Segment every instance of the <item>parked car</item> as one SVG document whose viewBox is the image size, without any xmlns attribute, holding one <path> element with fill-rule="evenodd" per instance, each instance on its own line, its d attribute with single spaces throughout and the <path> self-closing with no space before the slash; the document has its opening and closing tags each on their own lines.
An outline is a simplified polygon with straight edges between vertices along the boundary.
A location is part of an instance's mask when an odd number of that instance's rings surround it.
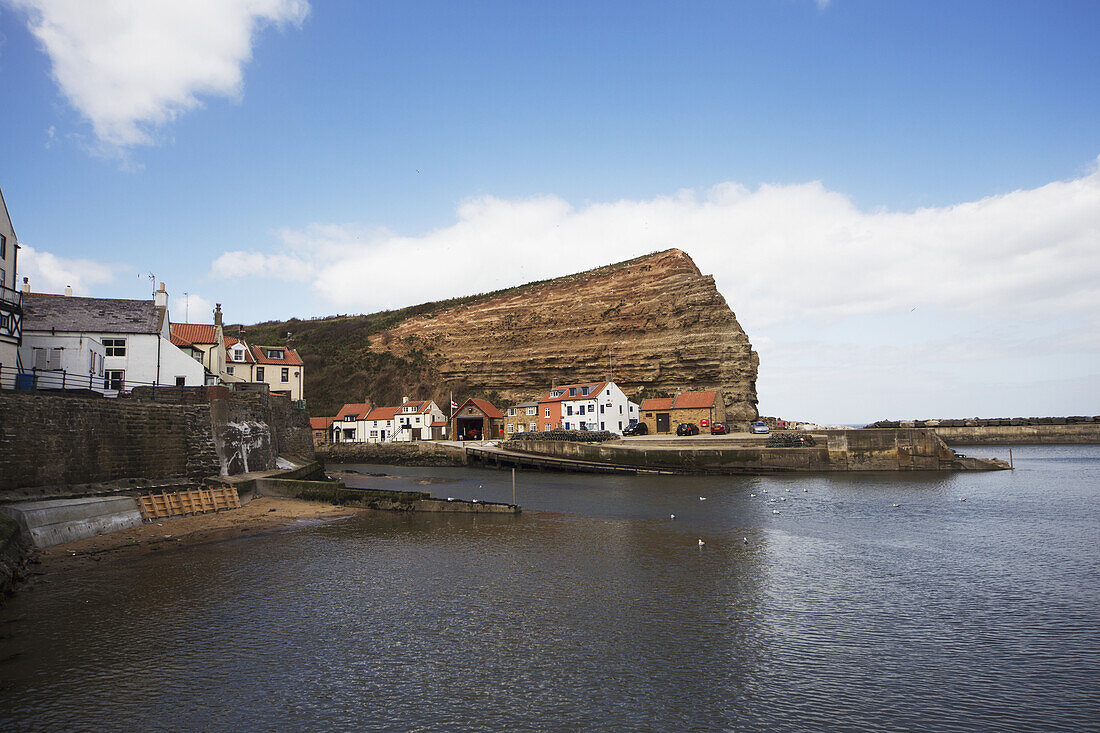
<svg viewBox="0 0 1100 733">
<path fill-rule="evenodd" d="M 722 423 L 712 423 L 710 427 L 710 431 L 712 435 L 725 435 L 730 432 L 729 428 L 726 424 Z"/>
<path fill-rule="evenodd" d="M 623 432 L 623 436 L 633 436 L 648 435 L 648 427 L 646 423 L 638 422 L 627 427 Z"/>
<path fill-rule="evenodd" d="M 766 423 L 761 421 L 758 421 L 751 423 L 750 432 L 754 434 L 768 434 L 770 430 Z"/>
<path fill-rule="evenodd" d="M 676 432 L 677 436 L 690 436 L 699 434 L 699 428 L 693 423 L 680 423 L 677 427 Z"/>
</svg>

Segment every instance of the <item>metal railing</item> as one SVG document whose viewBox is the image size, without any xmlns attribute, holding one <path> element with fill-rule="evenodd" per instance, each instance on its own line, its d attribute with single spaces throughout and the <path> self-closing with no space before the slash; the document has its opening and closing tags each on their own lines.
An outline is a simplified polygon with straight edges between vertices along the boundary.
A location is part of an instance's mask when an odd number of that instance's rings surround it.
<svg viewBox="0 0 1100 733">
<path fill-rule="evenodd" d="M 82 394 L 96 394 L 108 398 L 130 397 L 175 403 L 196 403 L 208 401 L 207 386 L 186 386 L 163 384 L 134 380 L 110 378 L 106 376 L 57 370 L 44 370 L 35 368 L 20 370 L 13 366 L 0 364 L 0 390 L 29 391 L 51 393 Z"/>
</svg>

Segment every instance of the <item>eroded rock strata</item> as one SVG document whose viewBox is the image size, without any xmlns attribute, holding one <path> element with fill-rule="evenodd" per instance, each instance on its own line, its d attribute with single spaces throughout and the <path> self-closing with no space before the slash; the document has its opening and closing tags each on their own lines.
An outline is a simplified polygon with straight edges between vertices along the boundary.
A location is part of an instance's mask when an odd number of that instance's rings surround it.
<svg viewBox="0 0 1100 733">
<path fill-rule="evenodd" d="M 729 422 L 743 423 L 756 417 L 758 355 L 710 276 L 703 275 L 687 253 L 674 249 L 579 274 L 515 289 L 475 302 L 410 318 L 372 337 L 370 349 L 404 358 L 417 351 L 428 355 L 432 370 L 442 383 L 460 383 L 479 393 L 497 393 L 507 400 L 529 399 L 543 392 L 555 379 L 559 383 L 603 380 L 610 373 L 629 395 L 643 387 L 670 392 L 692 389 L 716 389 L 721 393 Z"/>
</svg>

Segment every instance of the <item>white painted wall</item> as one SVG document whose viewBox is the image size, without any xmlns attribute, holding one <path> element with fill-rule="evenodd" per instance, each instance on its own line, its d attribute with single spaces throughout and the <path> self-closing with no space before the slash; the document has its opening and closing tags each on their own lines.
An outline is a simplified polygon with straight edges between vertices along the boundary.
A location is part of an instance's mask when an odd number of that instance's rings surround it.
<svg viewBox="0 0 1100 733">
<path fill-rule="evenodd" d="M 613 433 L 621 434 L 624 429 L 628 427 L 631 416 L 630 403 L 623 391 L 615 383 L 608 383 L 600 393 L 562 401 L 562 428 L 570 430 L 582 429 L 582 422 L 587 430 L 606 430 Z M 632 418 L 637 419 L 637 405 Z M 580 414 L 582 405 L 585 413 Z M 568 414 L 571 406 L 573 415 Z"/>
<path fill-rule="evenodd" d="M 36 332 L 25 334 L 20 353 L 25 372 L 32 372 L 38 375 L 38 388 L 43 389 L 88 389 L 105 394 L 103 378 L 105 361 L 103 344 L 93 337 L 81 334 L 55 335 Z M 60 358 L 53 370 L 37 370 L 36 349 L 49 350 L 58 348 Z"/>
</svg>

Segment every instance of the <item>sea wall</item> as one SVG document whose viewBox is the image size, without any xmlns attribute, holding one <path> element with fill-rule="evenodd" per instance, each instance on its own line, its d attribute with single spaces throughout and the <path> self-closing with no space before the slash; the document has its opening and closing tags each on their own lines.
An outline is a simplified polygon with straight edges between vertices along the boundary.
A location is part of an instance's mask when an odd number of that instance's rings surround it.
<svg viewBox="0 0 1100 733">
<path fill-rule="evenodd" d="M 316 449 L 316 457 L 328 464 L 371 464 L 417 466 L 461 466 L 466 464 L 462 447 L 425 441 L 404 443 L 351 443 L 329 444 Z"/>
<path fill-rule="evenodd" d="M 643 448 L 641 444 L 610 443 L 596 444 L 543 441 L 509 441 L 507 448 L 525 453 L 635 467 L 655 468 L 689 472 L 748 473 L 837 471 L 982 470 L 990 470 L 1006 467 L 979 459 L 968 459 L 958 456 L 930 429 L 880 429 L 876 430 L 835 430 L 816 432 L 817 446 L 801 448 L 769 448 L 764 446 L 739 444 L 717 445 L 715 440 L 684 441 L 681 448 L 664 445 Z"/>
<path fill-rule="evenodd" d="M 949 445 L 1012 445 L 1035 444 L 1100 444 L 1100 417 L 1070 416 L 1071 417 L 966 419 L 897 421 L 879 421 L 868 428 L 908 427 L 931 428 Z"/>
<path fill-rule="evenodd" d="M 260 394 L 231 392 L 223 387 L 201 388 L 158 388 L 155 399 L 142 399 L 139 391 L 133 397 L 113 399 L 42 392 L 0 392 L 0 492 L 32 487 L 45 487 L 38 494 L 56 493 L 55 488 L 136 479 L 138 483 L 173 481 L 195 482 L 209 476 L 273 469 L 279 455 L 312 461 L 313 445 L 307 415 L 292 408 L 287 400 Z"/>
<path fill-rule="evenodd" d="M 112 399 L 32 392 L 0 391 L 0 490 L 104 482 L 133 477 L 149 479 L 197 479 L 220 471 L 211 432 L 211 417 L 209 404 L 179 405 L 128 399 Z"/>
</svg>

